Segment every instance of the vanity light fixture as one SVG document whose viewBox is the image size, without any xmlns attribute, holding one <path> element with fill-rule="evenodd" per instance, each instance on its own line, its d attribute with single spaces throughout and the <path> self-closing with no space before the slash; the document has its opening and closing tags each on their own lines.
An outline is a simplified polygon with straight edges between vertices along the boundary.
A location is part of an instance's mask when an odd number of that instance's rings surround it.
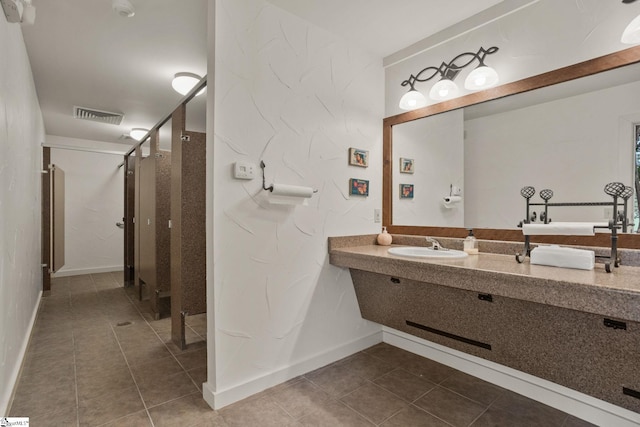
<svg viewBox="0 0 640 427">
<path fill-rule="evenodd" d="M 172 86 L 174 90 L 182 95 L 186 95 L 202 78 L 198 75 L 193 73 L 185 72 L 182 72 L 175 74 L 174 78 L 172 81 Z M 202 94 L 204 89 L 197 93 L 196 96 Z"/>
<path fill-rule="evenodd" d="M 409 85 L 410 89 L 400 100 L 400 109 L 409 110 L 423 107 L 427 105 L 426 97 L 415 89 L 415 82 L 425 82 L 439 76 L 440 80 L 432 87 L 429 93 L 430 98 L 440 101 L 455 97 L 459 91 L 458 87 L 454 80 L 463 69 L 472 64 L 477 60 L 479 64 L 467 77 L 464 85 L 467 90 L 482 90 L 496 85 L 499 80 L 497 72 L 492 68 L 485 65 L 485 57 L 498 51 L 498 47 L 492 47 L 488 49 L 481 48 L 476 52 L 466 52 L 457 56 L 447 63 L 443 62 L 439 67 L 431 66 L 423 69 L 415 75 L 411 74 L 409 78 L 401 83 L 402 87 Z M 456 63 L 464 58 L 466 62 L 460 64 Z"/>
<path fill-rule="evenodd" d="M 134 128 L 130 131 L 129 136 L 133 139 L 139 141 L 149 132 L 149 129 L 141 128 Z"/>
</svg>

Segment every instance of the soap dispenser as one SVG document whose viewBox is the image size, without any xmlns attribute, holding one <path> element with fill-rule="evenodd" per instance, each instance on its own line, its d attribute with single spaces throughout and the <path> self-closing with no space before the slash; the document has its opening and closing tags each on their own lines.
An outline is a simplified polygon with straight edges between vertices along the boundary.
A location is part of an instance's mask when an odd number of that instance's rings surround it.
<svg viewBox="0 0 640 427">
<path fill-rule="evenodd" d="M 382 227 L 382 231 L 377 237 L 377 241 L 378 245 L 387 246 L 391 245 L 392 241 L 392 235 L 388 233 L 386 227 Z"/>
<path fill-rule="evenodd" d="M 469 254 L 478 254 L 477 240 L 473 234 L 473 229 L 468 229 L 469 233 L 468 235 L 464 240 L 463 245 L 463 251 Z"/>
</svg>

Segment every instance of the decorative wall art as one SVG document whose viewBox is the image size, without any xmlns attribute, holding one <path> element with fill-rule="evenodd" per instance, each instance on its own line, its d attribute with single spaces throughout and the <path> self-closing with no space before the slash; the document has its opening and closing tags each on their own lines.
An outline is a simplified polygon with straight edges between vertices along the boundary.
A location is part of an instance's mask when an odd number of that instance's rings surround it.
<svg viewBox="0 0 640 427">
<path fill-rule="evenodd" d="M 369 180 L 356 179 L 352 178 L 349 182 L 350 190 L 350 195 L 365 196 L 365 197 L 369 195 Z"/>
<path fill-rule="evenodd" d="M 400 184 L 400 192 L 399 190 L 400 199 L 413 199 L 414 195 L 414 185 L 412 184 Z"/>
<path fill-rule="evenodd" d="M 400 173 L 404 173 L 413 174 L 414 172 L 414 159 L 402 158 L 400 158 Z"/>
<path fill-rule="evenodd" d="M 355 148 L 349 148 L 349 164 L 351 165 L 363 167 L 368 167 L 369 151 L 359 149 Z"/>
</svg>

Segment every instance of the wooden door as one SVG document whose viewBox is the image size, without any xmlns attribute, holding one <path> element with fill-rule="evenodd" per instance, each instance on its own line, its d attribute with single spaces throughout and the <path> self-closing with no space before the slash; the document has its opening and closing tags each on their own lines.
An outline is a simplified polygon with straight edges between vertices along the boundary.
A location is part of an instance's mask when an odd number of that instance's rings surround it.
<svg viewBox="0 0 640 427">
<path fill-rule="evenodd" d="M 51 241 L 51 259 L 50 266 L 52 272 L 54 273 L 64 266 L 65 262 L 65 179 L 64 170 L 52 164 L 50 168 L 51 190 Z"/>
</svg>

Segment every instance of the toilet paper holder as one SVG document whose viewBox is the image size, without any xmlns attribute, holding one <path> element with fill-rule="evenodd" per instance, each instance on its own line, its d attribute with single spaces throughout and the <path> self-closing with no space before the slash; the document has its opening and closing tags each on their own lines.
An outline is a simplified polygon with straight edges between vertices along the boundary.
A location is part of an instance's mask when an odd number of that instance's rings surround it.
<svg viewBox="0 0 640 427">
<path fill-rule="evenodd" d="M 278 184 L 279 187 L 284 188 L 284 191 L 289 194 L 280 194 L 293 197 L 311 197 L 312 193 L 316 193 L 319 191 L 317 189 L 313 189 L 309 187 L 293 186 L 290 185 Z M 273 183 L 268 187 L 266 185 L 265 172 L 266 164 L 261 160 L 260 165 L 262 172 L 262 187 L 264 191 L 269 191 L 274 194 L 274 190 L 278 191 Z"/>
</svg>

